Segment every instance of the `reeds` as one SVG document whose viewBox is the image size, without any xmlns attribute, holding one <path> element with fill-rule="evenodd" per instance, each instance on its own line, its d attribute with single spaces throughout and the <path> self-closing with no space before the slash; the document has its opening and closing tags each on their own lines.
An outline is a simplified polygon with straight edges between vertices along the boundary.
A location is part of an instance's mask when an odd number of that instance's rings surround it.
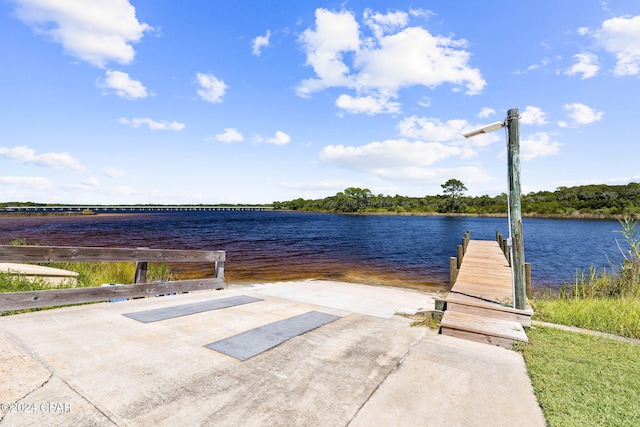
<svg viewBox="0 0 640 427">
<path fill-rule="evenodd" d="M 640 231 L 637 220 L 626 218 L 620 222 L 622 228 L 620 232 L 624 239 L 622 244 L 617 242 L 624 259 L 619 267 L 599 270 L 592 266 L 588 272 L 579 271 L 573 284 L 566 284 L 560 288 L 556 296 L 545 293 L 532 302 L 534 306 L 536 319 L 610 333 L 633 338 L 640 338 Z"/>
</svg>

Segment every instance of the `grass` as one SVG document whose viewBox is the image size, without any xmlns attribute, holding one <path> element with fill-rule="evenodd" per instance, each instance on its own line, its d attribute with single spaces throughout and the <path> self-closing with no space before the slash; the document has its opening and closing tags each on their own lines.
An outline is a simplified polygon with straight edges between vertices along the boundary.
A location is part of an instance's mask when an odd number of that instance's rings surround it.
<svg viewBox="0 0 640 427">
<path fill-rule="evenodd" d="M 640 370 L 637 365 L 640 360 L 640 345 L 594 336 L 544 327 L 532 327 L 527 332 L 529 343 L 520 347 L 538 400 L 542 407 L 549 426 L 640 426 Z"/>
<path fill-rule="evenodd" d="M 41 265 L 72 271 L 79 273 L 77 282 L 72 280 L 64 282 L 55 286 L 42 279 L 29 279 L 19 274 L 0 273 L 0 292 L 15 292 L 48 289 L 57 289 L 73 287 L 86 287 L 99 286 L 105 283 L 131 284 L 134 280 L 135 272 L 135 263 L 125 262 L 85 262 L 81 263 L 50 263 Z M 165 264 L 149 264 L 147 275 L 147 282 L 172 280 L 172 276 L 169 267 Z"/>
<path fill-rule="evenodd" d="M 517 348 L 523 354 L 534 389 L 549 426 L 640 426 L 640 372 L 640 344 L 620 341 L 609 338 L 543 327 L 533 327 L 526 331 L 530 342 Z M 621 224 L 626 250 L 618 244 L 624 259 L 619 269 L 597 271 L 592 267 L 587 274 L 580 273 L 573 284 L 563 286 L 556 295 L 547 293 L 531 301 L 534 309 L 534 319 L 559 324 L 578 327 L 636 339 L 640 338 L 640 234 L 637 221 L 625 219 Z"/>
<path fill-rule="evenodd" d="M 583 328 L 633 338 L 640 339 L 640 299 L 629 297 L 621 298 L 597 298 L 575 299 L 558 299 L 554 300 L 546 299 L 532 301 L 536 320 Z"/>
<path fill-rule="evenodd" d="M 84 262 L 80 263 L 48 263 L 43 265 L 77 272 L 79 275 L 77 280 L 70 280 L 54 285 L 47 281 L 39 278 L 28 278 L 23 275 L 17 274 L 0 273 L 0 292 L 21 292 L 39 290 L 59 289 L 75 287 L 92 287 L 107 283 L 126 284 L 133 284 L 135 276 L 135 263 L 127 262 Z M 162 281 L 169 281 L 174 279 L 168 264 L 148 264 L 147 282 Z M 4 316 L 42 309 L 25 309 L 23 310 L 12 310 L 0 312 L 0 316 Z"/>
</svg>

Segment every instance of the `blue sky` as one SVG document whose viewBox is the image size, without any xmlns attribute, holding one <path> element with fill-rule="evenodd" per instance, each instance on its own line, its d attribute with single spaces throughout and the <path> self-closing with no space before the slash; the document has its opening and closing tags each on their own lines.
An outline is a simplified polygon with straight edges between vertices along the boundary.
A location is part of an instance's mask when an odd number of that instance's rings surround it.
<svg viewBox="0 0 640 427">
<path fill-rule="evenodd" d="M 369 188 L 375 194 L 418 196 L 442 194 L 441 184 L 453 177 L 464 182 L 470 195 L 496 195 L 508 190 L 504 130 L 466 140 L 463 131 L 506 118 L 507 110 L 519 107 L 523 193 L 591 183 L 618 184 L 640 181 L 640 164 L 636 155 L 640 127 L 640 3 L 636 0 L 605 1 L 577 0 L 516 2 L 463 0 L 405 1 L 197 1 L 177 2 L 162 0 L 0 0 L 0 201 L 32 201 L 54 203 L 267 203 L 298 198 L 323 198 L 349 187 Z"/>
</svg>

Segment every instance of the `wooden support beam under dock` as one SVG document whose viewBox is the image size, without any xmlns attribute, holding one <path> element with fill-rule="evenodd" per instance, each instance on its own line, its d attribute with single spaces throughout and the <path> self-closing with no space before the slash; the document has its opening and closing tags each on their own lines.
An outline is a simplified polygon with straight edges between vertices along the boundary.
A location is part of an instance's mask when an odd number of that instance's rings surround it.
<svg viewBox="0 0 640 427">
<path fill-rule="evenodd" d="M 466 234 L 466 243 L 463 253 L 462 260 L 458 260 L 459 269 L 452 273 L 453 285 L 446 299 L 446 308 L 441 325 L 441 333 L 444 334 L 505 347 L 509 347 L 518 341 L 528 342 L 523 326 L 530 326 L 533 310 L 528 307 L 524 310 L 514 309 L 512 272 L 510 265 L 499 243 L 495 241 L 470 240 Z M 452 260 L 451 267 L 455 265 Z"/>
</svg>

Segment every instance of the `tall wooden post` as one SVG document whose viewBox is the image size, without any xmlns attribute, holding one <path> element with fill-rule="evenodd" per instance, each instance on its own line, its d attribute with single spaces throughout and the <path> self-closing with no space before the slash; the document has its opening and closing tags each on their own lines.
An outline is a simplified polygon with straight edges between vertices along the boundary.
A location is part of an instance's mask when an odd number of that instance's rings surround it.
<svg viewBox="0 0 640 427">
<path fill-rule="evenodd" d="M 509 187 L 509 217 L 511 240 L 512 247 L 511 252 L 511 263 L 514 286 L 515 309 L 526 309 L 526 284 L 523 234 L 521 210 L 520 166 L 519 131 L 519 110 L 515 108 L 509 110 L 507 116 L 508 140 L 508 165 Z"/>
</svg>

